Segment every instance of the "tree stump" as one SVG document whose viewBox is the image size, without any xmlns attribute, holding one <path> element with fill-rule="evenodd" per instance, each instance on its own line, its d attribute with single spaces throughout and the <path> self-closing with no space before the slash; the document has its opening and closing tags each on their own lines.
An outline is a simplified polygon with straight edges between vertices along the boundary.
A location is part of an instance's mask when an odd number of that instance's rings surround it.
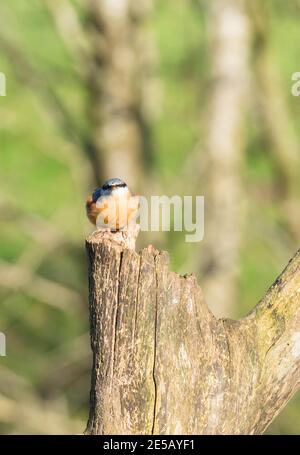
<svg viewBox="0 0 300 455">
<path fill-rule="evenodd" d="M 158 251 L 151 246 L 137 254 L 133 249 L 137 234 L 137 230 L 127 233 L 95 232 L 86 241 L 89 266 L 89 295 L 91 338 L 93 360 L 89 417 L 86 434 L 147 434 L 167 435 L 224 434 L 261 434 L 297 389 L 300 381 L 300 252 L 297 253 L 257 306 L 244 318 L 238 321 L 215 318 L 207 306 L 194 276 L 181 276 L 169 270 L 168 253 Z"/>
</svg>

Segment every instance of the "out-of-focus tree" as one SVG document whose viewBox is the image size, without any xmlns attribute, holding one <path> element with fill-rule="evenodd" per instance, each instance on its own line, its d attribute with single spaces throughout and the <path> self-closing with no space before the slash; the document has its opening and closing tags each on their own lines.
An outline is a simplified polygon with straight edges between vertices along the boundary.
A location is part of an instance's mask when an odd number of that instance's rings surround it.
<svg viewBox="0 0 300 455">
<path fill-rule="evenodd" d="M 299 192 L 300 149 L 293 125 L 287 101 L 287 96 L 283 90 L 283 86 L 273 50 L 269 43 L 272 32 L 270 21 L 271 17 L 270 5 L 256 0 L 248 4 L 254 30 L 255 44 L 254 62 L 257 78 L 254 92 L 258 107 L 258 115 L 262 129 L 261 133 L 265 139 L 277 172 L 278 183 L 275 194 L 282 206 L 287 226 L 294 239 L 299 240 L 300 236 L 299 228 L 300 222 L 300 216 L 298 208 Z"/>
<path fill-rule="evenodd" d="M 201 172 L 205 179 L 205 202 L 206 230 L 201 253 L 201 266 L 202 284 L 207 301 L 216 315 L 228 314 L 236 302 L 237 277 L 242 228 L 243 185 L 241 181 L 241 172 L 245 148 L 245 134 L 244 127 L 247 104 L 249 80 L 249 57 L 251 49 L 251 28 L 244 1 L 214 0 L 207 4 L 207 25 L 210 41 L 210 79 L 205 129 L 204 158 L 202 153 L 201 165 L 206 167 Z"/>
<path fill-rule="evenodd" d="M 137 2 L 130 0 L 113 1 L 109 0 L 89 0 L 87 6 L 86 30 L 90 46 L 90 57 L 87 63 L 87 86 L 89 94 L 87 108 L 91 131 L 91 145 L 99 170 L 99 181 L 113 176 L 117 176 L 129 182 L 133 188 L 139 188 L 145 176 L 149 173 L 152 162 L 152 155 L 149 118 L 150 114 L 149 103 L 156 94 L 152 92 L 155 63 L 155 56 L 154 47 L 146 23 L 152 8 L 152 0 L 144 0 Z"/>
</svg>

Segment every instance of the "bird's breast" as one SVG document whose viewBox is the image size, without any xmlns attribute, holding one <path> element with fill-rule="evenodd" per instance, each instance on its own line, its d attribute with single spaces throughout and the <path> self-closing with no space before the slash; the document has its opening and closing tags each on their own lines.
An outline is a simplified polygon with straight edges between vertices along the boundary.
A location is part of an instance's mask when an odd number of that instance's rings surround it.
<svg viewBox="0 0 300 455">
<path fill-rule="evenodd" d="M 125 228 L 131 222 L 135 219 L 135 215 L 137 212 L 138 206 L 138 202 L 135 197 L 127 194 L 113 194 L 106 196 L 102 196 L 97 200 L 96 205 L 97 214 L 96 223 L 97 227 L 102 228 L 108 228 L 113 230 L 117 230 Z"/>
</svg>

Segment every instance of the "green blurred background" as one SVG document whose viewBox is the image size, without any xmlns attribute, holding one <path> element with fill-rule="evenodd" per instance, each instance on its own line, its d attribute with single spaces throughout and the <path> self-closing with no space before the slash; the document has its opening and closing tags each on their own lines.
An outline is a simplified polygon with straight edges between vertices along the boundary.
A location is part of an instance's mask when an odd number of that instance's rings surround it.
<svg viewBox="0 0 300 455">
<path fill-rule="evenodd" d="M 292 74 L 300 70 L 299 24 L 300 4 L 298 0 L 241 1 L 214 0 L 210 2 L 191 0 L 112 0 L 11 0 L 0 5 L 0 71 L 6 74 L 6 97 L 0 97 L 1 124 L 0 179 L 1 230 L 0 239 L 0 331 L 6 334 L 7 356 L 0 358 L 0 433 L 51 434 L 82 433 L 87 421 L 91 362 L 88 327 L 87 272 L 84 243 L 85 235 L 93 230 L 85 216 L 85 198 L 94 188 L 108 177 L 123 177 L 136 194 L 201 194 L 206 199 L 205 240 L 199 244 L 184 243 L 184 233 L 143 233 L 139 238 L 140 248 L 150 243 L 169 251 L 173 270 L 182 273 L 195 272 L 210 306 L 218 316 L 240 317 L 247 314 L 264 294 L 299 246 L 299 161 L 300 102 L 291 94 Z M 300 396 L 298 392 L 269 428 L 268 433 L 300 434 Z"/>
</svg>

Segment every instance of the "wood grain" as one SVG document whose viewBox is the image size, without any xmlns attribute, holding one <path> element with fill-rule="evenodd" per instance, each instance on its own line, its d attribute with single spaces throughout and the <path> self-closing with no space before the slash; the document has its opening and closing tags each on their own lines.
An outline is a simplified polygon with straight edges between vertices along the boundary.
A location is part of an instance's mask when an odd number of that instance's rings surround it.
<svg viewBox="0 0 300 455">
<path fill-rule="evenodd" d="M 248 316 L 238 321 L 215 318 L 207 306 L 194 276 L 179 276 L 169 270 L 167 253 L 158 251 L 151 246 L 137 254 L 134 250 L 135 233 L 119 243 L 115 233 L 95 234 L 87 239 L 89 269 L 91 341 L 93 356 L 90 414 L 85 434 L 261 434 L 300 386 L 300 255 L 299 251 L 261 301 Z"/>
</svg>

